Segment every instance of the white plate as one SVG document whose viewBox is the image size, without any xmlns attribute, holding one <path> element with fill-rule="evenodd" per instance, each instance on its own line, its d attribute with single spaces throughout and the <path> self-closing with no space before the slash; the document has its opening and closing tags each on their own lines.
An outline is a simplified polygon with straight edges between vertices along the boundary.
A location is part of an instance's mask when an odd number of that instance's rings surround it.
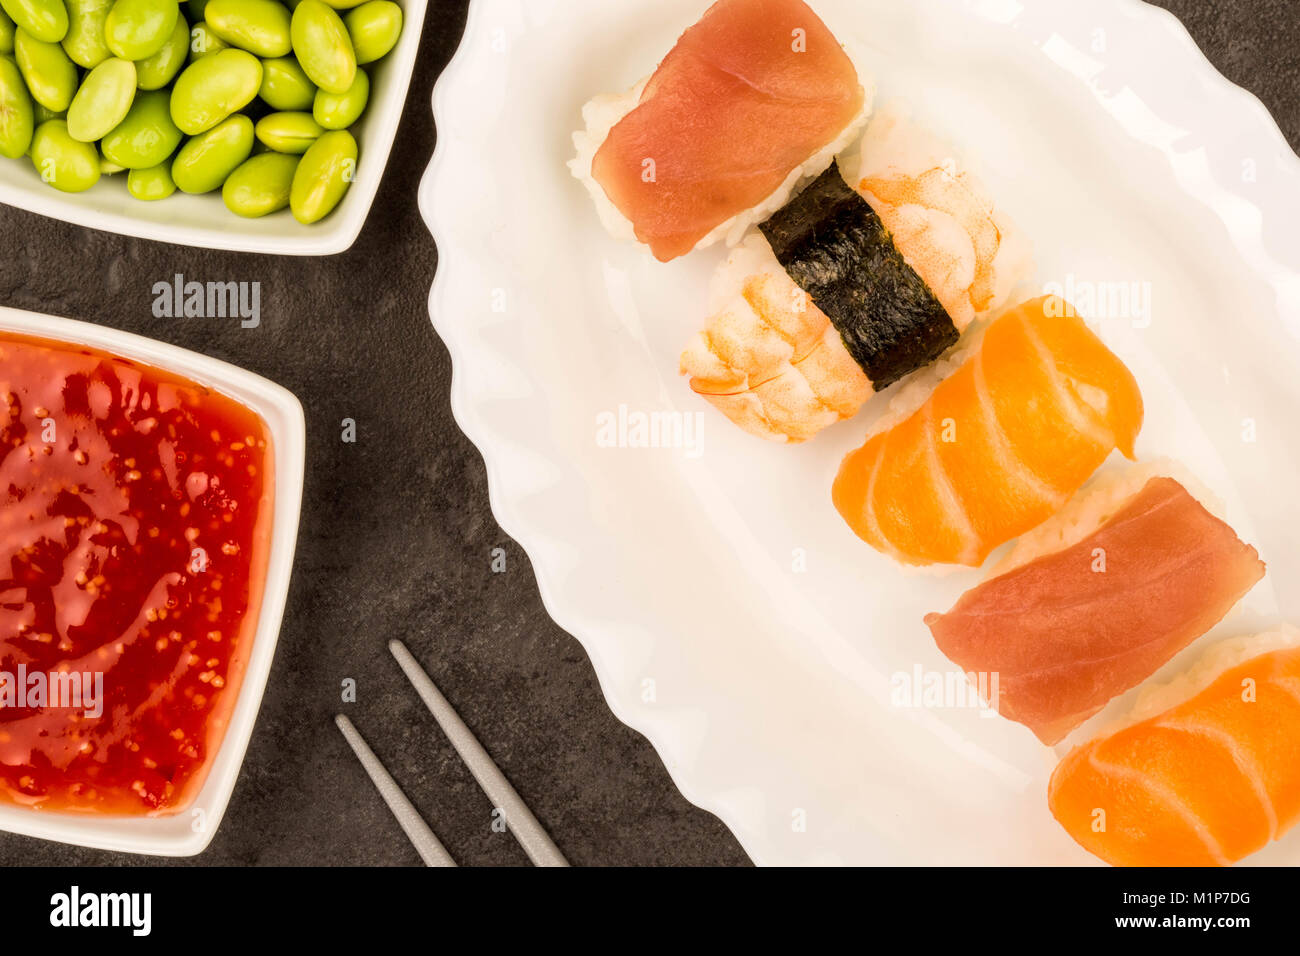
<svg viewBox="0 0 1300 956">
<path fill-rule="evenodd" d="M 384 172 L 400 120 L 417 56 L 428 0 L 396 0 L 403 9 L 404 25 L 397 47 L 382 60 L 365 67 L 372 79 L 372 94 L 366 113 L 352 130 L 359 144 L 356 178 L 340 206 L 331 215 L 310 227 L 298 223 L 287 210 L 257 220 L 238 217 L 226 208 L 219 192 L 197 196 L 176 193 L 164 201 L 146 203 L 132 198 L 126 188 L 126 173 L 102 177 L 98 184 L 82 194 L 64 194 L 43 183 L 31 161 L 0 159 L 0 203 L 68 222 L 123 235 L 190 246 L 254 253 L 301 256 L 333 255 L 350 249 L 364 226 Z"/>
<path fill-rule="evenodd" d="M 290 391 L 247 371 L 212 358 L 135 335 L 87 323 L 0 307 L 0 330 L 92 347 L 183 376 L 235 399 L 261 416 L 272 436 L 275 473 L 273 515 L 268 568 L 258 626 L 236 705 L 205 782 L 193 803 L 177 815 L 151 818 L 100 817 L 30 810 L 0 804 L 0 830 L 106 850 L 166 856 L 191 856 L 203 852 L 217 831 L 233 791 L 254 726 L 277 643 L 292 570 L 301 505 L 305 459 L 305 420 L 300 403 Z"/>
<path fill-rule="evenodd" d="M 452 400 L 458 421 L 486 456 L 496 518 L 529 551 L 549 613 L 587 647 L 613 711 L 652 740 L 686 797 L 721 816 L 758 863 L 1077 864 L 1091 861 L 1050 818 L 1044 793 L 1056 757 L 1021 726 L 965 710 L 906 710 L 890 705 L 892 675 L 950 669 L 921 622 L 926 611 L 946 610 L 977 574 L 909 575 L 856 540 L 830 505 L 830 484 L 841 456 L 859 443 L 879 404 L 803 448 L 772 447 L 739 432 L 690 393 L 676 373 L 679 350 L 704 320 L 706 280 L 722 253 L 710 251 L 666 266 L 603 235 L 590 201 L 564 167 L 582 103 L 598 92 L 623 90 L 651 70 L 706 1 L 474 0 L 464 45 L 434 95 L 440 142 L 420 197 L 442 257 L 430 310 L 456 364 Z M 1103 321 L 1099 329 L 1139 376 L 1150 408 L 1140 453 L 1180 457 L 1227 501 L 1230 521 L 1270 561 L 1270 577 L 1216 634 L 1250 631 L 1283 617 L 1300 622 L 1300 505 L 1295 417 L 1300 390 L 1300 164 L 1259 102 L 1215 73 L 1174 17 L 1134 0 L 951 0 L 813 0 L 837 36 L 860 47 L 885 100 L 900 97 L 973 159 L 994 195 L 1036 244 L 1039 282 L 1150 282 L 1151 324 Z M 598 447 L 597 416 L 620 409 L 703 413 L 702 454 Z M 1300 863 L 1300 833 L 1252 858 L 1256 863 Z M 794 572 L 796 548 L 806 556 L 806 573 Z"/>
</svg>

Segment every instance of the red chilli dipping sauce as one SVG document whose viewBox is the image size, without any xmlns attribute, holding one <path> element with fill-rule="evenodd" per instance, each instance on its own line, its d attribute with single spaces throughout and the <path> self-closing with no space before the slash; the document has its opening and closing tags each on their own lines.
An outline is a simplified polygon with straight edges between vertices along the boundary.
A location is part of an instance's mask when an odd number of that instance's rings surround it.
<svg viewBox="0 0 1300 956">
<path fill-rule="evenodd" d="M 270 436 L 257 414 L 221 394 L 172 374 L 87 348 L 0 332 L 0 550 L 0 800 L 37 809 L 119 815 L 162 815 L 179 812 L 196 797 L 223 736 L 237 696 L 256 630 L 269 551 L 273 484 Z"/>
</svg>

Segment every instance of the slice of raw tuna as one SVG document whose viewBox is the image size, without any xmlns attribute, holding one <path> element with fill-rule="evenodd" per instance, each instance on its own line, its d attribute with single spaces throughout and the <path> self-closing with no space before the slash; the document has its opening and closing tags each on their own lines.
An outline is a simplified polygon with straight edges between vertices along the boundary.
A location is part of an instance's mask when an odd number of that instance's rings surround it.
<svg viewBox="0 0 1300 956">
<path fill-rule="evenodd" d="M 682 37 L 646 85 L 638 106 L 614 127 L 593 160 L 592 173 L 614 205 L 632 222 L 637 236 L 662 262 L 684 255 L 725 222 L 758 205 L 782 187 L 794 171 L 830 144 L 861 112 L 866 98 L 854 65 L 829 29 L 802 0 L 720 0 Z"/>
<path fill-rule="evenodd" d="M 1194 640 L 1208 631 L 1262 578 L 1266 570 L 1257 553 L 1172 478 L 1153 478 L 1110 521 L 1076 545 L 1025 564 L 966 593 L 949 613 L 925 618 L 941 651 L 969 673 L 998 674 L 996 707 L 1003 716 L 1026 725 L 1045 743 L 1053 745 L 1115 697 L 1143 681 Z"/>
</svg>

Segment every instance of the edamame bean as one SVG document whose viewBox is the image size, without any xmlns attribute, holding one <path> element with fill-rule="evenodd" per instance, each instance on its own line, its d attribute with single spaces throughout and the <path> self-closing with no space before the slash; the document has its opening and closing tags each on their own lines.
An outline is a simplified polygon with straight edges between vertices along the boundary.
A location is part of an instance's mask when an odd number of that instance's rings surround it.
<svg viewBox="0 0 1300 956">
<path fill-rule="evenodd" d="M 14 52 L 14 44 L 16 27 L 14 23 L 2 9 L 0 9 L 0 55 L 11 54 Z"/>
<path fill-rule="evenodd" d="M 304 111 L 312 108 L 317 89 L 307 76 L 293 56 L 263 60 L 263 79 L 259 94 L 260 98 L 274 109 L 281 111 Z"/>
<path fill-rule="evenodd" d="M 223 200 L 230 211 L 244 218 L 258 218 L 285 208 L 289 205 L 292 185 L 299 162 L 298 156 L 274 152 L 254 155 L 228 177 L 222 189 Z"/>
<path fill-rule="evenodd" d="M 0 0 L 0 6 L 17 27 L 24 30 L 37 40 L 49 43 L 60 43 L 69 29 L 68 12 L 63 0 Z"/>
<path fill-rule="evenodd" d="M 76 67 L 57 42 L 46 42 L 36 39 L 20 26 L 16 34 L 15 53 L 18 66 L 34 100 L 55 112 L 62 112 L 68 108 L 78 88 L 78 76 Z"/>
<path fill-rule="evenodd" d="M 319 0 L 302 0 L 293 14 L 291 25 L 292 45 L 296 57 L 310 79 L 319 87 L 333 93 L 346 93 L 354 83 L 357 66 L 356 56 L 346 27 L 335 11 Z"/>
<path fill-rule="evenodd" d="M 257 139 L 269 148 L 282 153 L 301 155 L 325 132 L 324 128 L 315 121 L 310 113 L 302 112 L 278 112 L 266 116 L 259 120 L 255 129 Z"/>
<path fill-rule="evenodd" d="M 358 152 L 356 141 L 348 131 L 330 131 L 322 135 L 305 153 L 295 173 L 291 188 L 290 205 L 294 217 L 301 223 L 310 224 L 321 220 L 336 208 L 343 198 L 355 177 Z M 303 5 L 320 0 L 303 0 Z"/>
<path fill-rule="evenodd" d="M 289 10 L 276 0 L 210 0 L 206 10 L 206 21 L 213 32 L 234 47 L 246 50 L 260 57 L 274 58 L 288 55 L 292 51 L 291 34 L 291 16 Z"/>
<path fill-rule="evenodd" d="M 127 181 L 128 192 L 136 199 L 149 202 L 165 199 L 175 193 L 176 189 L 170 171 L 170 163 L 165 162 L 159 165 L 143 169 L 134 169 L 129 171 Z"/>
<path fill-rule="evenodd" d="M 336 130 L 345 129 L 353 125 L 362 114 L 367 106 L 370 90 L 370 83 L 367 73 L 359 68 L 353 86 L 345 93 L 340 95 L 319 90 L 314 99 L 312 114 L 316 122 L 326 129 Z"/>
<path fill-rule="evenodd" d="M 68 109 L 67 122 L 68 133 L 75 139 L 84 142 L 97 142 L 124 120 L 134 100 L 137 86 L 137 71 L 134 62 L 110 57 L 89 73 Z"/>
<path fill-rule="evenodd" d="M 156 54 L 136 64 L 140 90 L 156 90 L 162 88 L 172 81 L 184 65 L 188 57 L 191 37 L 189 27 L 184 17 L 178 17 L 176 25 L 170 38 Z"/>
<path fill-rule="evenodd" d="M 167 160 L 176 149 L 182 138 L 181 132 L 172 121 L 169 108 L 169 95 L 167 91 L 148 91 L 139 93 L 125 119 L 101 141 L 101 151 L 110 161 L 130 169 L 140 169 L 155 166 Z"/>
<path fill-rule="evenodd" d="M 255 98 L 262 82 L 262 63 L 249 52 L 236 49 L 226 49 L 212 55 L 203 57 L 189 65 L 176 81 L 171 94 L 171 114 L 174 122 L 186 135 L 195 135 L 207 131 L 233 113 L 241 109 Z"/>
<path fill-rule="evenodd" d="M 199 22 L 191 29 L 190 48 L 190 62 L 223 51 L 230 46 L 214 34 L 205 22 Z"/>
<path fill-rule="evenodd" d="M 33 103 L 25 83 L 15 61 L 7 56 L 0 56 L 0 155 L 14 160 L 26 154 L 31 144 L 35 128 Z"/>
<path fill-rule="evenodd" d="M 68 133 L 66 123 L 61 120 L 52 120 L 42 124 L 35 130 L 31 147 L 31 159 L 43 181 L 61 191 L 72 193 L 85 191 L 95 185 L 101 177 L 100 157 L 93 145 L 73 139 Z"/>
<path fill-rule="evenodd" d="M 192 194 L 206 193 L 219 188 L 228 176 L 250 156 L 254 139 L 254 123 L 243 114 L 232 116 L 206 132 L 189 140 L 177 154 L 171 169 L 172 180 L 181 191 Z"/>
<path fill-rule="evenodd" d="M 288 207 L 298 221 L 310 225 L 330 215 L 343 200 L 355 177 L 359 148 L 349 129 L 368 106 L 371 79 L 358 64 L 374 62 L 392 51 L 403 30 L 403 10 L 389 0 L 0 0 L 0 157 L 28 156 L 46 182 L 67 193 L 88 190 L 102 177 L 123 173 L 130 194 L 143 201 L 161 200 L 178 191 L 195 194 L 221 189 L 224 205 L 240 217 L 258 218 Z M 254 123 L 265 107 L 241 114 L 258 95 L 274 111 Z"/>
<path fill-rule="evenodd" d="M 159 51 L 172 36 L 179 13 L 178 0 L 116 0 L 105 22 L 106 41 L 111 51 L 117 56 L 134 61 L 146 59 Z"/>
<path fill-rule="evenodd" d="M 86 69 L 92 69 L 113 55 L 105 41 L 105 23 L 115 0 L 68 0 L 70 26 L 62 42 L 65 51 L 76 64 Z"/>
<path fill-rule="evenodd" d="M 370 63 L 387 55 L 396 45 L 402 33 L 403 23 L 402 9 L 391 0 L 369 0 L 349 12 L 344 18 L 354 49 L 358 64 Z"/>
</svg>

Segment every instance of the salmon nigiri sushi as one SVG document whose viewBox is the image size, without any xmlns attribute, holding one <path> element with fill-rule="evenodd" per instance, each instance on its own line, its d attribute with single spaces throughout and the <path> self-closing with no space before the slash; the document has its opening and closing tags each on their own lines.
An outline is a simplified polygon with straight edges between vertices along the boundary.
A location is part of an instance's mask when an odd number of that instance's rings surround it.
<svg viewBox="0 0 1300 956">
<path fill-rule="evenodd" d="M 719 0 L 679 40 L 651 77 L 624 95 L 600 96 L 583 107 L 585 129 L 573 137 L 578 154 L 569 167 L 588 189 L 607 228 L 617 236 L 637 239 L 664 263 L 726 238 L 734 246 L 750 226 L 782 207 L 802 180 L 822 174 L 835 156 L 851 144 L 868 119 L 871 100 L 852 61 L 830 30 L 803 0 Z"/>
<path fill-rule="evenodd" d="M 1076 843 L 1108 863 L 1125 866 L 1220 866 L 1234 863 L 1285 835 L 1300 819 L 1300 639 L 1292 630 L 1225 642 L 1211 650 L 1196 670 L 1169 686 L 1153 689 L 1139 704 L 1129 725 L 1074 750 L 1059 764 L 1050 780 L 1049 809 Z"/>
<path fill-rule="evenodd" d="M 1131 459 L 1144 417 L 1143 401 L 1134 376 L 1062 299 L 1051 295 L 1022 304 L 993 321 L 975 353 L 936 387 L 925 402 L 903 420 L 879 425 L 862 448 L 845 457 L 833 486 L 833 503 L 854 532 L 881 552 L 909 565 L 957 564 L 977 567 L 999 546 L 1039 525 L 1063 506 L 1116 448 Z"/>
<path fill-rule="evenodd" d="M 1088 489 L 1059 514 L 1022 538 L 994 576 L 964 595 L 950 612 L 925 618 L 941 651 L 969 674 L 998 674 L 996 698 L 987 702 L 1003 716 L 1028 726 L 1046 745 L 1054 744 L 1116 697 L 1142 682 L 1189 644 L 1210 630 L 1264 577 L 1265 568 L 1257 553 L 1199 499 L 1208 497 L 1190 478 L 1165 474 L 1176 469 L 1165 466 L 1141 466 Z"/>
</svg>

